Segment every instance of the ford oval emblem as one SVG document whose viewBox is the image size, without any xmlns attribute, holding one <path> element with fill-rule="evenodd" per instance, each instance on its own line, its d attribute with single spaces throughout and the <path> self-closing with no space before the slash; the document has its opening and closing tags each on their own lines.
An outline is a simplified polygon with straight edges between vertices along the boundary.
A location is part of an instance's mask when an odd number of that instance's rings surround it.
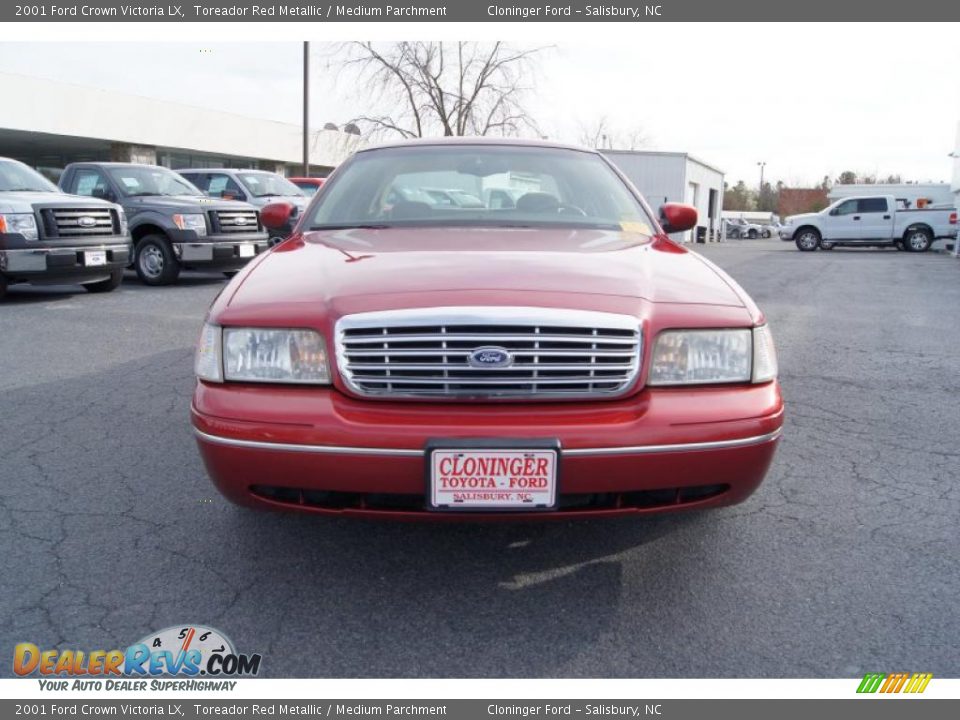
<svg viewBox="0 0 960 720">
<path fill-rule="evenodd" d="M 77 222 L 80 227 L 88 228 L 96 226 L 96 218 L 89 216 L 82 216 L 78 218 Z"/>
<path fill-rule="evenodd" d="M 499 347 L 481 347 L 472 351 L 468 357 L 468 361 L 471 366 L 477 368 L 505 368 L 511 366 L 513 361 L 513 357 L 505 348 Z"/>
<path fill-rule="evenodd" d="M 235 224 L 238 225 L 245 225 L 247 222 L 247 218 L 244 216 L 237 216 L 235 219 Z"/>
</svg>

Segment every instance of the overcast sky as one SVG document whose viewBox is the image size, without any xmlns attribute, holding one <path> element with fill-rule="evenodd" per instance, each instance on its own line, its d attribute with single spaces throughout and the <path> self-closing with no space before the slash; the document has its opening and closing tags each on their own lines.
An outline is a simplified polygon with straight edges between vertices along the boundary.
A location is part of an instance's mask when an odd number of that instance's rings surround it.
<svg viewBox="0 0 960 720">
<path fill-rule="evenodd" d="M 792 184 L 814 183 L 847 169 L 883 175 L 897 173 L 912 181 L 948 181 L 960 117 L 960 44 L 954 25 L 801 25 L 761 26 L 726 24 L 691 29 L 685 24 L 637 25 L 635 43 L 562 43 L 544 53 L 530 104 L 547 136 L 577 143 L 582 129 L 604 116 L 620 131 L 642 130 L 650 149 L 686 151 L 724 170 L 731 185 L 741 178 L 754 187 L 759 179 L 758 161 L 766 161 L 766 178 Z M 45 77 L 294 123 L 301 118 L 301 43 L 4 43 L 0 43 L 0 70 Z M 363 91 L 333 72 L 322 56 L 330 46 L 314 43 L 311 115 L 314 124 L 340 123 L 365 110 Z"/>
</svg>

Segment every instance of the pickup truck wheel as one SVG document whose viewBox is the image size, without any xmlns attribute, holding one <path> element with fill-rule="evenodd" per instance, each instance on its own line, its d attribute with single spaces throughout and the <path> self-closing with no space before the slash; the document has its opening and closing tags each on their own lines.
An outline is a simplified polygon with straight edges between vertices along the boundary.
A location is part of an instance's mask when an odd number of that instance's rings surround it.
<svg viewBox="0 0 960 720">
<path fill-rule="evenodd" d="M 173 253 L 171 246 L 165 237 L 158 235 L 148 235 L 141 239 L 136 245 L 135 268 L 140 280 L 146 284 L 155 286 L 171 284 L 178 278 L 180 271 L 180 265 Z"/>
<path fill-rule="evenodd" d="M 795 244 L 799 250 L 808 252 L 816 250 L 820 244 L 821 240 L 820 234 L 816 229 L 810 228 L 806 228 L 798 233 L 795 239 Z"/>
<path fill-rule="evenodd" d="M 102 293 L 111 292 L 116 289 L 121 285 L 123 278 L 123 270 L 114 270 L 108 279 L 101 281 L 83 284 L 84 289 L 91 293 Z"/>
<path fill-rule="evenodd" d="M 906 249 L 912 252 L 923 252 L 929 250 L 933 241 L 930 232 L 921 228 L 910 230 L 906 233 L 903 244 Z"/>
</svg>

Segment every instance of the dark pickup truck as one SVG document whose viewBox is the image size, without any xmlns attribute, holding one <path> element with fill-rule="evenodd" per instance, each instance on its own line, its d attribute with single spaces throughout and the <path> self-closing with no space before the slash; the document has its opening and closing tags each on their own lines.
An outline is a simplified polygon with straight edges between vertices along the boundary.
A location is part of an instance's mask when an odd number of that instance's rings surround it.
<svg viewBox="0 0 960 720">
<path fill-rule="evenodd" d="M 131 247 L 123 209 L 117 205 L 99 199 L 71 197 L 61 192 L 43 176 L 22 163 L 12 159 L 0 158 L 0 299 L 4 296 L 9 285 L 20 283 L 45 284 L 80 284 L 89 292 L 110 292 L 120 285 L 131 255 Z"/>
<path fill-rule="evenodd" d="M 238 270 L 253 257 L 269 248 L 269 239 L 256 208 L 249 204 L 208 198 L 196 187 L 173 171 L 159 166 L 122 163 L 75 163 L 67 166 L 60 180 L 60 188 L 66 192 L 114 201 L 123 206 L 127 216 L 134 245 L 134 267 L 141 280 L 148 285 L 165 285 L 175 282 L 182 268 L 193 269 L 215 269 L 229 273 Z"/>
</svg>

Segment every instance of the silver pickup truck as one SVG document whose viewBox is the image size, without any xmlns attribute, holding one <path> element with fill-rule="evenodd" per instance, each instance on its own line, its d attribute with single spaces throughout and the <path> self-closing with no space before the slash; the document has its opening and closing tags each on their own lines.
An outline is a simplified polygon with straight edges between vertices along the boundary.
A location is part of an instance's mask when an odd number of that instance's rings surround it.
<svg viewBox="0 0 960 720">
<path fill-rule="evenodd" d="M 0 158 L 0 299 L 4 296 L 9 285 L 20 283 L 45 284 L 81 284 L 88 292 L 108 292 L 118 288 L 131 255 L 131 245 L 124 210 L 118 205 L 98 199 L 77 197 L 61 192 L 43 176 L 22 163 L 8 158 Z"/>
<path fill-rule="evenodd" d="M 910 209 L 898 208 L 896 199 L 892 194 L 843 198 L 818 213 L 804 214 L 787 217 L 779 232 L 781 240 L 793 240 L 800 251 L 830 250 L 839 245 L 860 246 L 895 246 L 904 250 L 918 252 L 927 251 L 936 239 L 956 238 L 958 229 L 956 209 Z"/>
</svg>

